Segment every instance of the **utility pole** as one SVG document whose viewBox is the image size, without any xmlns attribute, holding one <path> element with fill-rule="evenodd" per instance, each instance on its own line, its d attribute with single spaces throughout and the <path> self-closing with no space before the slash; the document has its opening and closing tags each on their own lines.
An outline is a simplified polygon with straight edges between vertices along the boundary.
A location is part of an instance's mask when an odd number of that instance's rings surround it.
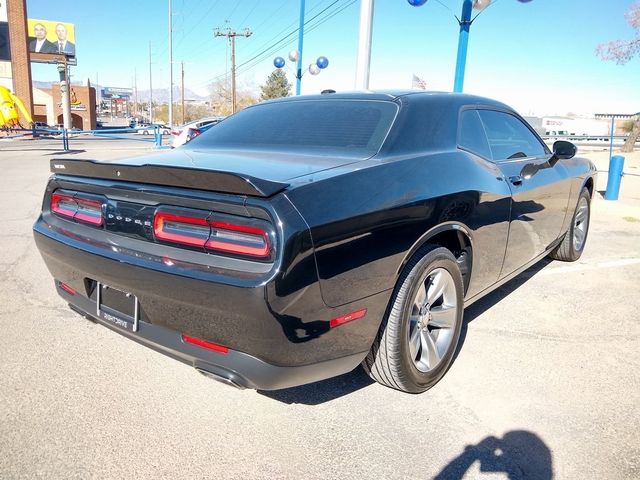
<svg viewBox="0 0 640 480">
<path fill-rule="evenodd" d="M 96 72 L 96 80 L 95 84 L 96 92 L 96 116 L 99 117 L 102 115 L 101 100 L 101 88 L 99 85 L 99 74 L 100 73 Z"/>
<path fill-rule="evenodd" d="M 182 106 L 181 104 L 182 114 L 182 124 L 185 124 L 185 105 L 184 84 L 184 61 L 181 61 L 181 99 Z"/>
<path fill-rule="evenodd" d="M 252 35 L 252 33 L 248 28 L 243 32 L 238 32 L 228 29 L 224 32 L 221 32 L 218 28 L 214 32 L 214 37 L 224 36 L 228 38 L 231 44 L 231 65 L 232 87 L 232 113 L 235 113 L 237 108 L 236 93 L 236 82 L 235 59 L 235 38 L 239 36 L 248 37 Z"/>
<path fill-rule="evenodd" d="M 152 84 L 152 68 L 151 45 L 151 41 L 149 44 L 149 123 L 153 123 L 153 112 L 152 91 L 153 93 Z"/>
<path fill-rule="evenodd" d="M 134 66 L 134 117 L 138 118 L 138 104 L 137 85 L 137 70 Z"/>
</svg>

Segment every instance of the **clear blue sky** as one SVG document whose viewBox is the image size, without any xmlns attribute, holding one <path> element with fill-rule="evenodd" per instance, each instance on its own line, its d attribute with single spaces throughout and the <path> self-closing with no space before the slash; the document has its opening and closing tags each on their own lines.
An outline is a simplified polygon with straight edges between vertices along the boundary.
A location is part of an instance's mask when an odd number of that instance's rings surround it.
<svg viewBox="0 0 640 480">
<path fill-rule="evenodd" d="M 512 105 L 524 114 L 548 114 L 640 111 L 640 57 L 623 66 L 599 60 L 594 51 L 599 43 L 619 38 L 632 38 L 633 32 L 623 17 L 632 0 L 533 0 L 526 4 L 514 0 L 494 0 L 494 4 L 481 14 L 471 28 L 465 91 L 495 98 Z M 78 66 L 72 69 L 73 81 L 97 80 L 104 86 L 132 87 L 135 69 L 139 89 L 149 89 L 149 46 L 151 42 L 154 87 L 168 87 L 168 0 L 149 0 L 96 2 L 71 0 L 27 0 L 28 17 L 75 23 Z M 173 62 L 185 61 L 185 86 L 205 95 L 210 81 L 224 77 L 229 68 L 228 45 L 224 37 L 213 38 L 213 28 L 228 25 L 238 30 L 248 27 L 254 32 L 251 37 L 237 39 L 238 82 L 241 87 L 256 90 L 273 69 L 272 60 L 277 54 L 285 57 L 290 49 L 297 46 L 297 35 L 269 50 L 271 45 L 298 27 L 299 0 L 173 0 Z M 448 90 L 452 88 L 458 32 L 453 13 L 459 14 L 462 0 L 429 0 L 425 6 L 413 8 L 404 0 L 376 0 L 370 85 L 372 89 L 409 88 L 414 73 L 425 80 L 429 89 Z M 302 93 L 317 93 L 323 89 L 352 90 L 354 85 L 359 17 L 359 0 L 340 0 L 308 26 L 304 47 L 304 62 L 306 66 L 321 54 L 329 58 L 330 66 L 315 78 L 307 74 L 303 79 Z M 54 65 L 33 65 L 33 80 L 55 80 L 58 74 Z M 307 20 L 336 0 L 306 0 Z M 180 65 L 174 65 L 174 83 L 180 84 Z M 336 14 L 314 28 L 310 26 L 332 12 Z M 245 65 L 241 65 L 266 49 L 265 56 Z"/>
</svg>

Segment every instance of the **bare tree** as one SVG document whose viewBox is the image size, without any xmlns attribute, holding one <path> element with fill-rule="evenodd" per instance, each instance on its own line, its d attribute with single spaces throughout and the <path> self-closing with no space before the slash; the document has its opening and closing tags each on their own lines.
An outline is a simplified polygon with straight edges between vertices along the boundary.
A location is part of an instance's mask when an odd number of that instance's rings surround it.
<svg viewBox="0 0 640 480">
<path fill-rule="evenodd" d="M 231 114 L 232 107 L 231 102 L 231 89 L 225 80 L 219 80 L 210 84 L 210 93 L 211 105 L 214 110 L 216 115 L 226 116 Z M 241 86 L 237 88 L 236 98 L 237 108 L 239 110 L 254 104 L 259 101 L 248 86 Z"/>
<path fill-rule="evenodd" d="M 603 44 L 598 45 L 596 52 L 604 61 L 614 61 L 620 65 L 624 65 L 640 53 L 640 1 L 636 0 L 629 8 L 625 14 L 626 19 L 635 32 L 634 38 L 630 40 L 616 40 Z M 636 141 L 640 136 L 640 115 L 637 115 L 633 126 L 621 150 L 623 152 L 632 152 Z"/>
</svg>

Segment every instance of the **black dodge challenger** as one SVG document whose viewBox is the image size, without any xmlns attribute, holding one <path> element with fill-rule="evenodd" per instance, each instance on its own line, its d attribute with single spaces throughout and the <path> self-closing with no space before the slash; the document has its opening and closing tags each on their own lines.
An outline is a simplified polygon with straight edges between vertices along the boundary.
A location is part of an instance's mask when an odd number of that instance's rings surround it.
<svg viewBox="0 0 640 480">
<path fill-rule="evenodd" d="M 556 142 L 553 153 L 518 114 L 502 103 L 470 95 L 421 92 L 331 94 L 281 99 L 246 108 L 177 150 L 114 162 L 83 160 L 53 160 L 41 214 L 33 227 L 36 243 L 61 295 L 73 310 L 145 345 L 187 363 L 211 377 L 241 388 L 278 389 L 312 382 L 347 372 L 361 364 L 376 381 L 393 388 L 417 394 L 433 386 L 450 367 L 460 334 L 464 308 L 545 256 L 566 261 L 579 259 L 586 242 L 596 171 L 591 161 L 575 157 L 576 148 L 568 142 Z"/>
</svg>

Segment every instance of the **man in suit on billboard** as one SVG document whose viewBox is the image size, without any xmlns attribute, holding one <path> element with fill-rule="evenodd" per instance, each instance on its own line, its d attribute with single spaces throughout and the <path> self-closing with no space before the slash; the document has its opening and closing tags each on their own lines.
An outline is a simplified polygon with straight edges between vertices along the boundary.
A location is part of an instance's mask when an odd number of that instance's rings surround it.
<svg viewBox="0 0 640 480">
<path fill-rule="evenodd" d="M 34 36 L 36 37 L 29 42 L 29 51 L 37 53 L 57 53 L 57 48 L 55 44 L 47 39 L 46 36 L 47 35 L 46 28 L 43 24 L 39 23 L 34 25 Z"/>
<path fill-rule="evenodd" d="M 75 46 L 73 42 L 67 41 L 67 33 L 66 28 L 63 24 L 59 23 L 56 27 L 56 34 L 58 38 L 57 47 L 56 51 L 59 53 L 63 53 L 69 56 L 75 56 Z"/>
</svg>

